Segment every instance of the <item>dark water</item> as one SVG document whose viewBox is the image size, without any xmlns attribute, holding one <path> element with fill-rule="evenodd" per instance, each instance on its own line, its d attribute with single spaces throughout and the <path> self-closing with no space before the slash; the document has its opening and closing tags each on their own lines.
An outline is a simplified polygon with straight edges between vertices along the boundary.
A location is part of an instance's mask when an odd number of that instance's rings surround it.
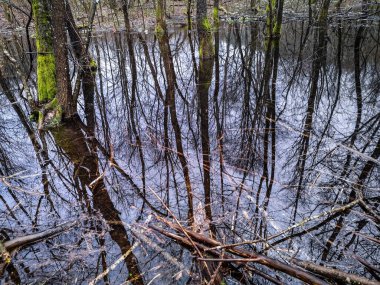
<svg viewBox="0 0 380 285">
<path fill-rule="evenodd" d="M 154 217 L 161 214 L 173 222 L 172 215 L 185 226 L 189 227 L 189 195 L 192 199 L 195 230 L 208 235 L 209 227 L 215 231 L 218 240 L 224 243 L 237 243 L 247 240 L 259 240 L 253 245 L 240 246 L 249 251 L 262 252 L 287 264 L 293 258 L 324 264 L 371 279 L 375 276 L 369 265 L 379 267 L 379 179 L 380 125 L 379 26 L 375 23 L 333 22 L 319 43 L 320 29 L 308 28 L 306 22 L 289 22 L 284 25 L 279 43 L 264 36 L 263 23 L 226 24 L 206 40 L 184 30 L 169 31 L 168 38 L 134 34 L 130 39 L 123 33 L 95 34 L 90 50 L 97 64 L 94 105 L 80 98 L 77 119 L 48 132 L 37 132 L 36 125 L 29 122 L 26 100 L 29 91 L 35 93 L 35 76 L 33 71 L 25 89 L 14 64 L 3 64 L 3 74 L 19 107 L 17 114 L 5 92 L 0 97 L 0 231 L 6 240 L 58 227 L 61 223 L 72 222 L 62 233 L 17 250 L 2 280 L 32 284 L 86 284 L 90 282 L 117 284 L 199 284 L 202 273 L 191 252 L 149 227 L 154 224 L 174 233 Z M 253 267 L 287 284 L 301 282 L 284 273 L 253 263 Z M 267 284 L 271 282 L 243 267 L 235 269 L 245 275 L 246 284 Z M 17 38 L 6 42 L 7 48 L 20 56 L 23 52 Z M 226 284 L 239 284 L 229 270 L 224 270 Z M 211 53 L 214 44 L 217 51 L 216 57 Z M 209 186 L 210 203 L 208 208 L 207 191 Z M 310 216 L 309 222 L 297 224 Z"/>
</svg>

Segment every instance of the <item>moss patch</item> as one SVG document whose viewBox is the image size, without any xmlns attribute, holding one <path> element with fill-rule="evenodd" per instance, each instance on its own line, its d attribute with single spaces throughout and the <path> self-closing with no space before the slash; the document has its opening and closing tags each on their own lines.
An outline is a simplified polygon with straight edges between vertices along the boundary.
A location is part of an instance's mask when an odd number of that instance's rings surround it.
<svg viewBox="0 0 380 285">
<path fill-rule="evenodd" d="M 163 27 L 159 24 L 157 24 L 155 29 L 155 33 L 158 38 L 162 38 L 163 34 L 164 36 L 164 31 Z"/>
<path fill-rule="evenodd" d="M 95 60 L 92 58 L 91 57 L 89 64 L 90 69 L 92 73 L 96 73 L 98 68 L 98 66 L 96 60 Z"/>
<path fill-rule="evenodd" d="M 207 17 L 203 19 L 202 24 L 202 29 L 207 32 L 211 32 L 212 28 L 212 26 L 208 18 Z"/>
<path fill-rule="evenodd" d="M 213 10 L 213 22 L 215 27 L 217 28 L 219 25 L 219 12 L 218 8 L 214 7 Z"/>
<path fill-rule="evenodd" d="M 33 0 L 32 5 L 33 15 L 36 27 L 36 36 L 37 58 L 37 81 L 38 99 L 40 103 L 45 103 L 51 101 L 55 96 L 57 91 L 56 89 L 55 58 L 53 52 L 53 39 L 51 22 L 48 1 L 44 0 Z"/>
<path fill-rule="evenodd" d="M 40 103 L 44 103 L 54 99 L 57 92 L 56 87 L 55 63 L 54 55 L 50 54 L 39 54 L 37 57 L 37 80 L 38 98 Z"/>
</svg>

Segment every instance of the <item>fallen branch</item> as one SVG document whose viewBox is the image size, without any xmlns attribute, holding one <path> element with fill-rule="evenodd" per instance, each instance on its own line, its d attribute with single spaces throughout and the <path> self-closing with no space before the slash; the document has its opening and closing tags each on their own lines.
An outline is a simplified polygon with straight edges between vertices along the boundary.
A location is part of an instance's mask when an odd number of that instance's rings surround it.
<svg viewBox="0 0 380 285">
<path fill-rule="evenodd" d="M 152 226 L 149 226 L 150 228 L 155 230 L 168 237 L 171 238 L 177 242 L 177 243 L 191 251 L 195 251 L 194 250 L 193 246 L 188 239 L 171 233 L 167 232 L 160 228 Z M 247 282 L 246 282 L 244 274 L 241 272 L 231 264 L 228 264 L 228 268 L 227 268 L 230 272 L 230 276 L 234 278 L 243 284 L 251 284 Z M 203 251 L 208 248 L 207 247 L 199 243 L 195 242 L 194 242 L 199 249 Z M 218 257 L 221 255 L 216 251 L 211 251 L 207 253 L 209 254 Z M 271 280 L 271 277 L 266 275 L 267 274 L 263 273 L 259 276 L 268 277 L 270 277 L 265 279 Z M 277 284 L 279 283 L 274 283 Z"/>
<path fill-rule="evenodd" d="M 0 243 L 0 278 L 4 273 L 4 272 L 7 267 L 11 262 L 12 258 L 15 254 L 16 250 L 37 243 L 41 241 L 62 233 L 72 228 L 78 224 L 78 221 L 72 221 L 70 222 L 66 222 L 53 228 L 37 233 L 24 236 L 20 237 L 7 241 L 4 243 Z"/>
<path fill-rule="evenodd" d="M 77 222 L 79 221 L 72 221 L 70 222 L 66 222 L 53 228 L 34 234 L 32 234 L 20 237 L 7 241 L 3 244 L 5 249 L 10 252 L 16 249 L 31 245 L 41 241 L 45 239 L 50 238 L 56 235 L 64 232 L 72 228 L 79 223 Z"/>
<path fill-rule="evenodd" d="M 205 257 L 199 256 L 198 261 L 219 262 L 240 265 L 250 263 L 257 263 L 272 269 L 280 271 L 309 284 L 327 284 L 326 282 L 311 274 L 310 271 L 323 277 L 337 282 L 343 282 L 347 284 L 353 284 L 374 285 L 379 283 L 357 275 L 344 272 L 340 270 L 321 266 L 311 262 L 303 261 L 296 259 L 292 259 L 292 263 L 300 267 L 296 267 L 274 259 L 265 255 L 258 254 L 254 252 L 250 252 L 240 249 L 227 247 L 218 241 L 203 235 L 181 227 L 159 216 L 158 220 L 162 222 L 170 228 L 178 232 L 178 234 L 174 234 L 156 226 L 149 226 L 153 229 L 194 251 L 193 244 L 196 244 L 198 250 L 209 253 L 212 257 Z M 351 203 L 336 209 L 338 211 L 345 210 L 357 204 L 357 200 Z M 179 234 L 185 234 L 193 239 L 191 243 L 184 237 Z M 273 282 L 270 278 L 263 277 Z M 246 265 L 245 269 L 249 269 Z M 220 249 L 224 250 L 222 253 Z"/>
<path fill-rule="evenodd" d="M 357 199 L 341 207 L 331 209 L 331 210 L 323 212 L 314 216 L 305 219 L 293 225 L 282 231 L 267 238 L 265 241 L 261 239 L 246 241 L 238 243 L 224 245 L 216 247 L 215 249 L 219 249 L 224 248 L 240 246 L 240 245 L 253 244 L 261 242 L 266 242 L 273 239 L 278 237 L 298 227 L 302 227 L 303 226 L 307 223 L 325 216 L 338 213 L 343 212 L 353 207 L 361 201 Z"/>
<path fill-rule="evenodd" d="M 311 271 L 315 273 L 336 281 L 343 282 L 344 284 L 361 285 L 379 285 L 379 282 L 370 280 L 369 279 L 352 274 L 348 273 L 335 269 L 315 264 L 310 262 L 298 260 L 299 259 L 293 259 L 293 263 L 307 270 Z"/>
<path fill-rule="evenodd" d="M 241 257 L 251 259 L 256 261 L 254 262 L 276 270 L 280 271 L 305 282 L 309 284 L 327 284 L 326 282 L 307 272 L 303 270 L 289 265 L 266 256 L 235 249 L 227 249 L 228 252 Z M 220 242 L 191 231 L 186 229 L 186 233 L 192 237 L 196 242 L 198 248 L 204 251 L 210 246 L 218 246 L 222 245 Z M 188 240 L 181 236 L 168 232 L 161 228 L 152 225 L 149 227 L 174 240 L 178 242 L 191 248 L 191 245 Z M 215 250 L 208 250 L 208 253 L 218 257 L 222 254 Z M 170 223 L 171 222 L 166 221 L 167 226 L 171 224 L 175 229 L 178 226 Z M 226 256 L 226 260 L 230 258 L 229 256 Z"/>
</svg>

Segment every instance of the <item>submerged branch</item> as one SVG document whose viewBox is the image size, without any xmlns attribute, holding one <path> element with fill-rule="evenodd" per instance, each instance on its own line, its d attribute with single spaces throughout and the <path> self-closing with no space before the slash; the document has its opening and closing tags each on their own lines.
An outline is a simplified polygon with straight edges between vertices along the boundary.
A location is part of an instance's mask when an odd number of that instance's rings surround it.
<svg viewBox="0 0 380 285">
<path fill-rule="evenodd" d="M 327 284 L 326 282 L 311 274 L 301 269 L 292 266 L 269 257 L 251 252 L 235 249 L 227 249 L 226 251 L 231 254 L 242 257 L 244 259 L 248 258 L 250 262 L 254 261 L 254 262 L 262 265 L 272 269 L 280 271 L 305 282 L 309 284 Z M 219 246 L 223 244 L 218 241 L 213 239 L 194 232 L 190 230 L 186 230 L 186 233 L 192 237 L 194 242 L 198 248 L 203 250 L 204 252 L 211 246 Z M 161 233 L 162 234 L 189 248 L 193 248 L 192 247 L 191 243 L 185 238 L 179 235 L 171 233 L 161 228 L 151 225 L 150 228 Z M 221 252 L 214 250 L 207 251 L 219 259 L 232 259 L 233 257 L 227 256 L 223 257 Z M 173 228 L 178 231 L 174 225 L 167 221 L 165 223 L 168 225 L 173 225 Z"/>
<path fill-rule="evenodd" d="M 66 222 L 53 228 L 34 234 L 32 234 L 10 240 L 4 243 L 4 247 L 7 251 L 11 251 L 16 249 L 34 244 L 48 238 L 50 238 L 56 235 L 64 232 L 72 228 L 78 224 L 78 221 L 72 221 L 70 222 Z"/>
<path fill-rule="evenodd" d="M 372 281 L 362 277 L 352 274 L 344 272 L 339 270 L 318 265 L 310 262 L 295 259 L 294 258 L 293 263 L 302 267 L 319 275 L 321 275 L 325 277 L 339 282 L 343 282 L 345 284 L 353 284 L 372 285 L 376 285 L 380 284 L 376 281 Z"/>
</svg>

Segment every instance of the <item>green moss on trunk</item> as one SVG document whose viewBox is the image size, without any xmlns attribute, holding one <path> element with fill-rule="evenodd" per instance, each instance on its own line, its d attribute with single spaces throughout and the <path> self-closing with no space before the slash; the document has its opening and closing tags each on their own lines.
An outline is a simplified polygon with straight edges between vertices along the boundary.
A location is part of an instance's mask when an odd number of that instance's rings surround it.
<svg viewBox="0 0 380 285">
<path fill-rule="evenodd" d="M 213 10 L 213 23 L 215 28 L 218 28 L 220 23 L 219 18 L 219 9 L 216 7 L 214 7 Z"/>
<path fill-rule="evenodd" d="M 48 1 L 44 0 L 33 0 L 32 3 L 33 15 L 35 23 L 36 31 L 37 62 L 37 81 L 38 99 L 40 103 L 45 103 L 54 99 L 57 92 L 56 86 L 55 59 L 53 52 L 53 41 L 51 21 Z"/>
<path fill-rule="evenodd" d="M 53 33 L 50 1 L 46 0 L 32 0 L 32 6 L 33 16 L 35 24 L 36 34 L 37 64 L 37 88 L 39 105 L 39 109 L 34 111 L 31 118 L 38 121 L 38 129 L 52 129 L 57 127 L 61 124 L 63 109 L 58 103 L 57 94 L 56 61 L 53 46 Z"/>
<path fill-rule="evenodd" d="M 55 60 L 54 55 L 50 54 L 46 54 L 42 55 L 40 53 L 37 57 L 37 77 L 38 95 L 38 99 L 40 103 L 44 103 L 54 99 L 57 92 L 56 87 L 55 64 Z"/>
<path fill-rule="evenodd" d="M 212 26 L 208 18 L 206 16 L 202 21 L 202 27 L 204 32 L 208 32 L 210 33 L 212 29 Z"/>
</svg>

